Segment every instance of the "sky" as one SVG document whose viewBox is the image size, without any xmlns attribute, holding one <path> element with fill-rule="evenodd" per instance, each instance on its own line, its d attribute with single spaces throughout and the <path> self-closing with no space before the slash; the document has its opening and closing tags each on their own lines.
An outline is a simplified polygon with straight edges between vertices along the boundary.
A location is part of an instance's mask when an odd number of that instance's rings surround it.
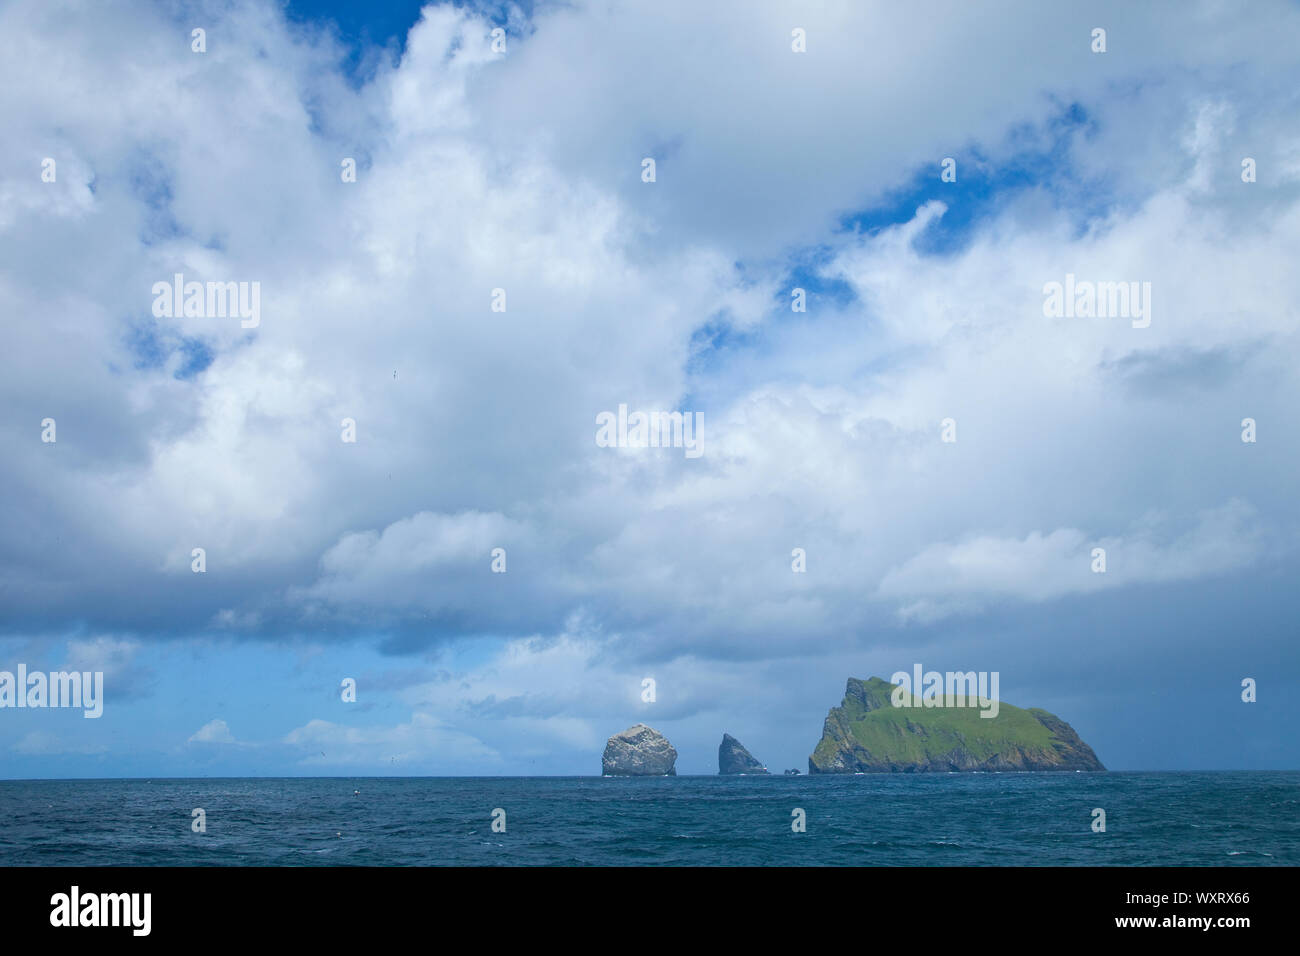
<svg viewBox="0 0 1300 956">
<path fill-rule="evenodd" d="M 103 672 L 103 716 L 74 709 L 0 709 L 0 777 L 596 774 L 606 738 L 640 721 L 665 733 L 679 752 L 677 773 L 714 773 L 724 731 L 774 770 L 806 766 L 846 680 L 913 670 L 998 671 L 1003 702 L 1048 709 L 1070 723 L 1113 771 L 1300 768 L 1298 328 L 1300 221 L 1300 4 L 807 3 L 571 2 L 352 5 L 262 0 L 104 4 L 11 0 L 0 4 L 0 501 L 0 670 Z M 602 445 L 596 421 L 620 408 L 692 415 L 702 451 Z M 1132 282 L 1149 291 L 1145 315 L 1048 315 L 1050 283 Z M 159 308 L 176 273 L 188 281 L 257 284 L 257 318 Z"/>
</svg>

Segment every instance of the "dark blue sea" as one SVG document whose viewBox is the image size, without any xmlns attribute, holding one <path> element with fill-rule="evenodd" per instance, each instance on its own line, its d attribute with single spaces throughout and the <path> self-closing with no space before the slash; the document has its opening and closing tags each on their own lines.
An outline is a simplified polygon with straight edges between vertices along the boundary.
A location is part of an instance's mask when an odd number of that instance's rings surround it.
<svg viewBox="0 0 1300 956">
<path fill-rule="evenodd" d="M 0 865 L 429 866 L 651 865 L 912 866 L 957 865 L 1300 865 L 1300 772 L 1136 773 L 1132 772 L 908 775 L 630 778 L 275 778 L 45 781 L 0 781 Z M 193 809 L 206 813 L 206 833 L 191 832 Z M 1106 833 L 1092 832 L 1093 810 L 1106 811 Z M 807 832 L 792 832 L 795 808 L 804 810 Z M 504 809 L 506 832 L 492 832 L 492 813 Z"/>
</svg>

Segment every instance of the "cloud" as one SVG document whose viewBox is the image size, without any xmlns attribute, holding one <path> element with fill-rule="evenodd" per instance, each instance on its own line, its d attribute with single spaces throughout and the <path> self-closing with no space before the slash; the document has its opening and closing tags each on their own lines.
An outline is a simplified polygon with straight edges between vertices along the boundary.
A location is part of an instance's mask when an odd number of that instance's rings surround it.
<svg viewBox="0 0 1300 956">
<path fill-rule="evenodd" d="M 220 744 L 233 744 L 237 742 L 224 719 L 213 719 L 188 738 L 187 743 Z"/>
<path fill-rule="evenodd" d="M 1156 537 L 1168 522 L 1149 515 L 1146 524 L 1126 535 L 1091 538 L 1079 529 L 1065 528 L 1045 533 L 1034 531 L 1019 540 L 984 536 L 960 542 L 932 545 L 885 575 L 878 592 L 886 598 L 920 599 L 899 608 L 900 617 L 934 620 L 957 610 L 976 611 L 989 601 L 1005 598 L 1042 602 L 1070 594 L 1141 584 L 1193 579 L 1246 567 L 1263 556 L 1265 533 L 1254 511 L 1246 502 L 1233 501 L 1199 515 L 1196 525 L 1171 540 L 1161 541 Z M 1098 571 L 1094 548 L 1105 552 L 1105 570 Z"/>
<path fill-rule="evenodd" d="M 303 600 L 319 599 L 335 603 L 400 604 L 405 594 L 413 602 L 434 603 L 449 577 L 468 577 L 465 572 L 471 568 L 479 572 L 489 565 L 494 546 L 527 542 L 530 530 L 500 514 L 467 513 L 444 515 L 422 512 L 393 523 L 381 531 L 347 533 L 321 557 L 322 578 L 301 594 Z"/>
<path fill-rule="evenodd" d="M 349 727 L 316 718 L 288 733 L 282 741 L 302 753 L 299 763 L 303 766 L 343 764 L 394 766 L 400 761 L 403 769 L 418 773 L 433 759 L 448 761 L 471 759 L 484 768 L 494 763 L 498 755 L 472 736 L 447 728 L 429 714 L 415 713 L 408 722 L 389 727 Z"/>
<path fill-rule="evenodd" d="M 143 645 L 138 639 L 100 635 L 90 638 L 72 638 L 67 641 L 65 669 L 86 672 L 103 672 L 105 692 L 118 700 L 130 697 L 145 697 L 153 693 L 156 676 L 152 669 L 137 662 Z"/>
<path fill-rule="evenodd" d="M 491 18 L 464 6 L 428 6 L 395 59 L 363 51 L 364 71 L 344 76 L 345 50 L 324 30 L 291 26 L 275 4 L 235 1 L 211 16 L 208 54 L 191 53 L 186 25 L 150 4 L 111 10 L 22 0 L 0 8 L 0 65 L 7 131 L 0 152 L 0 312 L 12 317 L 0 366 L 0 495 L 18 505 L 0 530 L 4 633 L 24 641 L 74 640 L 73 658 L 108 673 L 111 694 L 153 688 L 138 649 L 217 634 L 331 654 L 357 642 L 403 656 L 478 640 L 480 668 L 433 680 L 386 731 L 305 724 L 297 733 L 361 760 L 369 747 L 433 755 L 440 740 L 466 759 L 509 752 L 507 726 L 555 746 L 588 747 L 636 706 L 641 676 L 670 673 L 664 711 L 703 721 L 710 696 L 742 709 L 755 680 L 780 681 L 792 660 L 839 671 L 923 639 L 963 641 L 1009 614 L 1041 614 L 1078 594 L 1121 603 L 1133 588 L 1192 583 L 1296 562 L 1296 403 L 1300 137 L 1294 129 L 1296 5 L 1267 3 L 1249 18 L 1207 2 L 1178 17 L 1120 2 L 1084 14 L 1048 4 L 914 10 L 850 3 L 799 11 L 809 52 L 790 52 L 791 7 L 589 2 L 545 6 L 512 21 L 509 53 L 490 52 Z M 595 415 L 619 407 L 702 412 L 704 457 L 595 446 Z M 1065 278 L 1151 282 L 1153 322 L 1043 318 L 1042 287 Z M 180 273 L 197 281 L 258 281 L 263 322 L 151 315 L 151 285 Z M 1110 53 L 1088 52 L 1094 18 L 1108 23 Z M 150 50 L 148 66 L 123 72 L 120 49 Z M 1087 571 L 1090 547 L 1108 547 L 1107 575 Z M 806 314 L 789 310 L 796 284 L 811 291 Z M 1259 443 L 1240 442 L 1242 418 L 1258 420 Z M 958 182 L 937 179 L 945 156 L 958 158 Z M 781 700 L 806 711 L 823 686 Z M 1246 155 L 1259 160 L 1259 182 L 1240 181 Z M 657 182 L 639 179 L 646 155 L 659 158 Z M 491 572 L 492 548 L 507 550 L 508 573 Z M 57 182 L 39 179 L 46 154 L 58 160 Z M 57 420 L 57 443 L 40 441 L 43 419 Z M 357 182 L 340 180 L 343 159 L 357 159 Z M 807 551 L 807 573 L 791 571 L 792 549 Z M 943 419 L 956 421 L 957 442 L 939 440 Z M 206 549 L 207 571 L 191 571 L 193 548 Z"/>
<path fill-rule="evenodd" d="M 1137 391 L 1147 419 L 1126 430 L 1103 368 L 1149 382 L 1151 354 L 1234 354 L 1254 342 L 1251 374 L 1275 385 L 1251 410 L 1282 413 L 1290 394 L 1281 379 L 1296 343 L 1279 306 L 1297 293 L 1282 251 L 1295 236 L 1294 194 L 1242 225 L 1238 177 L 1215 175 L 1239 130 L 1257 131 L 1286 156 L 1290 140 L 1259 125 L 1274 95 L 1239 77 L 1209 101 L 1179 85 L 1139 91 L 1174 138 L 1134 146 L 1177 154 L 1165 179 L 1111 182 L 1105 192 L 1137 199 L 1100 212 L 1069 190 L 1053 206 L 1032 198 L 1044 185 L 1011 191 L 954 255 L 924 254 L 919 241 L 961 212 L 961 189 L 918 203 L 915 216 L 877 230 L 836 231 L 839 218 L 911 183 L 915 171 L 973 143 L 972 178 L 1032 145 L 1071 182 L 1099 159 L 1089 138 L 1054 124 L 1078 102 L 1096 136 L 1135 129 L 1117 81 L 1155 67 L 1118 55 L 1086 56 L 1087 30 L 1062 13 L 1030 13 L 1044 49 L 1005 58 L 1012 75 L 982 69 L 997 51 L 1022 46 L 1006 15 L 951 12 L 938 24 L 857 8 L 808 13 L 809 54 L 790 53 L 788 11 L 763 4 L 742 21 L 683 6 L 543 9 L 504 58 L 489 52 L 487 19 L 451 6 L 427 8 L 400 57 L 355 89 L 340 81 L 326 37 L 290 31 L 267 6 L 233 6 L 206 58 L 172 42 L 174 23 L 138 8 L 125 25 L 91 16 L 67 51 L 80 68 L 47 90 L 18 69 L 52 52 L 48 15 L 29 3 L 8 7 L 9 34 L 36 37 L 15 59 L 16 139 L 35 137 L 56 114 L 72 160 L 63 185 L 7 178 L 8 189 L 31 199 L 0 237 L 16 255 L 0 296 L 14 315 L 40 310 L 48 322 L 19 328 L 8 387 L 19 421 L 59 420 L 56 446 L 14 429 L 4 490 L 58 530 L 34 538 L 18 526 L 0 545 L 18 620 L 42 629 L 82 619 L 119 633 L 162 636 L 195 630 L 352 635 L 363 620 L 407 649 L 452 635 L 557 633 L 575 611 L 599 617 L 610 633 L 642 632 L 662 652 L 712 645 L 715 654 L 780 652 L 798 628 L 825 637 L 878 619 L 862 602 L 899 560 L 957 536 L 1005 536 L 1006 526 L 1080 528 L 1102 517 L 1032 489 L 1061 488 L 1076 470 L 1110 473 L 1098 491 L 1135 519 L 1154 504 L 1110 493 L 1165 447 L 1209 448 L 1159 385 Z M 1045 323 L 1040 289 L 1067 273 L 1152 280 L 1157 314 L 1146 336 L 1103 322 Z M 594 446 L 594 415 L 617 406 L 675 409 L 692 400 L 704 414 L 706 457 L 692 463 Z M 140 353 L 151 282 L 174 275 L 261 282 L 264 322 L 253 331 L 219 319 L 163 319 Z M 1112 32 L 1213 77 L 1248 51 L 1266 66 L 1281 54 L 1255 31 L 1199 13 L 1223 32 L 1211 58 L 1190 29 L 1153 34 L 1157 21 L 1117 8 Z M 169 77 L 163 112 L 145 80 L 108 98 L 106 46 L 92 34 L 131 29 L 164 51 L 150 76 Z M 790 324 L 786 267 L 808 241 L 823 249 L 818 275 L 853 292 Z M 58 240 L 61 220 L 30 205 L 67 192 L 90 206 L 56 276 L 21 250 Z M 1178 479 L 1167 508 L 1185 517 L 1242 491 L 1203 475 L 1205 495 Z M 578 84 L 570 50 L 589 50 L 592 69 L 640 70 L 636 85 Z M 984 79 L 960 85 L 917 65 L 938 54 Z M 672 140 L 658 183 L 639 182 L 640 156 Z M 700 352 L 695 334 L 706 325 L 739 337 L 725 353 Z M 815 573 L 794 583 L 786 556 L 808 545 Z M 1017 521 L 989 503 L 998 487 L 1033 514 Z M 939 419 L 959 420 L 958 450 L 931 441 Z M 860 56 L 859 36 L 891 37 L 884 59 Z M 511 555 L 508 575 L 490 575 L 487 553 L 499 545 Z M 212 357 L 201 371 L 179 374 L 195 341 Z M 254 31 L 271 56 L 249 64 L 239 51 Z M 339 181 L 340 156 L 362 156 L 357 183 Z M 1246 370 L 1219 363 L 1215 381 L 1229 391 Z M 967 470 L 964 485 L 951 483 L 944 453 Z M 192 548 L 207 550 L 208 572 L 190 572 Z M 340 441 L 341 419 L 357 421 L 357 442 Z M 507 290 L 507 312 L 490 310 L 492 289 Z M 681 43 L 710 36 L 706 59 Z M 76 330 L 77 350 L 50 347 Z"/>
</svg>

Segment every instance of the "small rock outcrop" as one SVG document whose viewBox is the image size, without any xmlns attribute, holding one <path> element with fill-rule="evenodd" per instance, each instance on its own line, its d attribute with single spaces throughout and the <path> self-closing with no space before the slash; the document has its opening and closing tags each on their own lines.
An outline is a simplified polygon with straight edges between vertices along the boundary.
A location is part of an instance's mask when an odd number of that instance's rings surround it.
<svg viewBox="0 0 1300 956">
<path fill-rule="evenodd" d="M 724 733 L 719 749 L 719 774 L 725 775 L 732 774 L 765 774 L 769 772 L 737 739 L 728 734 Z"/>
<path fill-rule="evenodd" d="M 638 724 L 609 738 L 602 759 L 602 774 L 608 776 L 660 776 L 675 775 L 675 763 L 677 752 L 662 734 L 644 724 Z"/>
</svg>

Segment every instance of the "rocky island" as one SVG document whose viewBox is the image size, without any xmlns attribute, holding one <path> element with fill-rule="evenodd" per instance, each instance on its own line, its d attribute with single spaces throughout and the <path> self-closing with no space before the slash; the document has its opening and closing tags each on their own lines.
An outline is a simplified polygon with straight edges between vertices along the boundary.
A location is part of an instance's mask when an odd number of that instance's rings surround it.
<svg viewBox="0 0 1300 956">
<path fill-rule="evenodd" d="M 769 772 L 737 739 L 728 734 L 724 733 L 722 741 L 720 745 L 718 758 L 720 775 L 743 774 L 768 774 Z"/>
<path fill-rule="evenodd" d="M 675 776 L 675 763 L 677 752 L 662 734 L 644 724 L 638 724 L 609 738 L 602 759 L 602 774 L 608 776 Z"/>
<path fill-rule="evenodd" d="M 849 678 L 842 703 L 828 712 L 822 737 L 809 759 L 809 773 L 928 772 L 967 771 L 1101 771 L 1105 769 L 1093 751 L 1064 720 L 1040 708 L 1021 709 L 1002 702 L 991 719 L 981 717 L 982 710 L 972 706 L 922 706 L 903 690 L 874 676 L 866 681 Z M 896 692 L 907 698 L 906 706 L 894 707 L 891 697 Z"/>
</svg>

